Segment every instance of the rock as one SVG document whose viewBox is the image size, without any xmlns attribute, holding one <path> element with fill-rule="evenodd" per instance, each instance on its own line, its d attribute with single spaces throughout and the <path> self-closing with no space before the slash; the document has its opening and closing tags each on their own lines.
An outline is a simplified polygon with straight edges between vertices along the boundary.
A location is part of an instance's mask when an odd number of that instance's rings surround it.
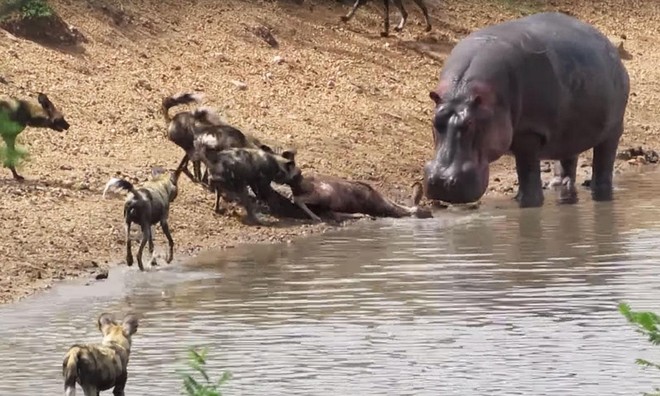
<svg viewBox="0 0 660 396">
<path fill-rule="evenodd" d="M 101 270 L 95 275 L 95 279 L 98 280 L 100 280 L 107 279 L 109 274 L 107 270 Z"/>
<path fill-rule="evenodd" d="M 232 80 L 231 83 L 239 90 L 246 90 L 248 86 L 247 85 L 247 84 L 241 81 L 237 80 Z"/>
<path fill-rule="evenodd" d="M 275 56 L 273 59 L 272 63 L 280 65 L 279 64 L 285 63 L 284 62 L 284 58 L 280 56 Z"/>
</svg>

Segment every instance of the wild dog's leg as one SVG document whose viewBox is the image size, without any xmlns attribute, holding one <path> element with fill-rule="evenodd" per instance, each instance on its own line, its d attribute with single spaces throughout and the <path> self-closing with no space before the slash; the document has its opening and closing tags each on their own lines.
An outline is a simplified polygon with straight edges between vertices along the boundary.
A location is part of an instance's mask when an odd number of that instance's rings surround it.
<svg viewBox="0 0 660 396">
<path fill-rule="evenodd" d="M 428 32 L 432 30 L 432 27 L 429 13 L 427 8 L 424 2 L 424 0 L 414 0 L 414 1 L 418 6 L 421 9 L 426 21 L 426 26 L 425 31 Z"/>
<path fill-rule="evenodd" d="M 129 267 L 133 265 L 133 258 L 131 248 L 132 243 L 130 238 L 131 222 L 127 221 L 125 225 L 126 250 L 126 260 L 127 264 Z"/>
<path fill-rule="evenodd" d="M 163 219 L 160 223 L 162 229 L 168 241 L 169 249 L 169 253 L 166 259 L 166 262 L 169 263 L 173 260 L 173 252 L 174 242 L 170 232 L 169 225 L 167 219 Z"/>
<path fill-rule="evenodd" d="M 341 21 L 346 22 L 353 18 L 354 15 L 358 8 L 362 7 L 363 5 L 367 3 L 368 0 L 356 0 L 350 12 L 346 15 L 341 17 Z"/>
<path fill-rule="evenodd" d="M 113 389 L 113 396 L 125 396 L 125 392 L 124 391 L 127 380 L 127 372 L 125 372 L 115 381 L 115 385 Z"/>
<path fill-rule="evenodd" d="M 153 233 L 150 226 L 150 230 L 148 244 L 148 248 L 150 255 L 151 259 L 150 263 L 152 267 L 157 265 L 156 259 L 154 256 L 154 250 Z"/>
<path fill-rule="evenodd" d="M 307 206 L 303 199 L 302 199 L 298 197 L 294 197 L 294 203 L 297 205 L 310 216 L 310 218 L 316 222 L 320 222 L 323 220 L 322 219 L 311 211 Z"/>
<path fill-rule="evenodd" d="M 224 207 L 220 208 L 220 201 L 222 197 L 222 192 L 220 187 L 216 185 L 214 187 L 216 194 L 216 198 L 214 210 L 216 214 L 224 214 L 228 208 Z"/>
<path fill-rule="evenodd" d="M 84 395 L 87 396 L 98 396 L 101 394 L 100 393 L 96 387 L 92 385 L 83 385 L 85 386 L 81 386 L 83 390 Z"/>
<path fill-rule="evenodd" d="M 242 186 L 236 194 L 238 200 L 245 209 L 246 211 L 245 224 L 261 224 L 261 222 L 258 218 L 256 212 L 256 208 L 254 204 L 250 198 L 248 191 L 247 186 Z"/>
<path fill-rule="evenodd" d="M 6 156 L 4 165 L 10 170 L 14 179 L 18 181 L 24 181 L 24 177 L 18 174 L 15 168 L 14 164 L 18 158 L 19 155 L 16 149 L 16 139 L 17 135 L 2 135 L 3 140 L 6 146 Z"/>
<path fill-rule="evenodd" d="M 395 27 L 395 31 L 397 31 L 397 32 L 402 30 L 407 20 L 408 14 L 403 5 L 402 1 L 400 0 L 393 0 L 394 3 L 396 7 L 400 10 L 401 18 L 399 24 Z"/>
<path fill-rule="evenodd" d="M 184 174 L 194 183 L 198 182 L 197 181 L 194 176 L 190 171 L 188 168 L 189 157 L 186 153 L 180 163 L 179 167 L 181 168 L 183 174 Z"/>
<path fill-rule="evenodd" d="M 389 0 L 384 0 L 384 9 L 385 7 L 384 14 L 384 31 L 380 33 L 381 37 L 387 37 L 389 34 Z"/>
<path fill-rule="evenodd" d="M 142 233 L 142 238 L 137 254 L 137 258 L 138 266 L 141 271 L 144 271 L 142 260 L 143 250 L 149 238 L 151 238 L 151 228 L 148 223 L 144 223 L 141 225 Z"/>
<path fill-rule="evenodd" d="M 578 198 L 576 186 L 576 174 L 578 157 L 576 156 L 569 159 L 558 161 L 560 162 L 561 170 L 560 176 L 562 181 L 560 192 L 559 203 L 564 204 L 574 204 L 578 202 Z"/>
<path fill-rule="evenodd" d="M 610 136 L 612 137 L 593 148 L 592 179 L 590 187 L 593 201 L 608 201 L 612 200 L 613 184 L 612 185 L 613 178 L 614 164 L 619 141 L 623 131 L 623 125 L 618 125 Z"/>
</svg>

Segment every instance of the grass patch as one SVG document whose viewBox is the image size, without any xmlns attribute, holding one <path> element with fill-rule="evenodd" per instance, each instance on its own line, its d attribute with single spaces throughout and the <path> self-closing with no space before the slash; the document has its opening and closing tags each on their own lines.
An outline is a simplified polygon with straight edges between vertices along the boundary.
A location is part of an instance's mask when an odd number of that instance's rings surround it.
<svg viewBox="0 0 660 396">
<path fill-rule="evenodd" d="M 211 381 L 206 369 L 206 363 L 207 349 L 197 350 L 191 347 L 188 351 L 188 365 L 192 373 L 183 373 L 183 387 L 186 395 L 191 396 L 223 396 L 219 388 L 227 381 L 231 378 L 231 374 L 226 370 L 218 380 Z M 193 375 L 200 377 L 197 380 Z"/>
<path fill-rule="evenodd" d="M 28 19 L 43 17 L 49 17 L 53 15 L 54 11 L 50 5 L 44 0 L 0 0 L 0 20 L 3 20 L 14 14 L 18 14 L 21 18 Z"/>
<path fill-rule="evenodd" d="M 619 304 L 618 308 L 620 312 L 627 320 L 631 324 L 635 327 L 637 332 L 644 335 L 653 345 L 660 345 L 660 332 L 659 328 L 660 324 L 660 316 L 652 312 L 638 311 L 633 311 L 628 304 L 623 302 Z M 660 369 L 660 365 L 659 364 L 642 359 L 636 359 L 635 363 L 645 368 Z M 653 393 L 644 393 L 643 396 L 660 396 L 660 388 L 656 387 Z"/>
</svg>

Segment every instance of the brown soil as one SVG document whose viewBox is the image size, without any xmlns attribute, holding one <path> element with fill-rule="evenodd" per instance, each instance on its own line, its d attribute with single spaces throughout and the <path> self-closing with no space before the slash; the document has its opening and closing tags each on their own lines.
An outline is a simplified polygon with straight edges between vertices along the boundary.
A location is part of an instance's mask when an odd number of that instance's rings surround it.
<svg viewBox="0 0 660 396">
<path fill-rule="evenodd" d="M 564 10 L 598 26 L 618 43 L 625 34 L 624 48 L 633 58 L 625 61 L 633 84 L 622 146 L 658 147 L 658 116 L 656 112 L 660 80 L 658 41 L 660 37 L 660 3 L 637 0 L 588 1 L 558 0 L 542 7 L 529 2 L 519 5 L 515 0 L 445 1 L 433 6 L 434 31 L 424 34 L 421 15 L 411 3 L 409 24 L 403 33 L 380 39 L 381 15 L 377 4 L 363 8 L 347 26 L 337 22 L 348 8 L 330 0 L 305 1 L 302 6 L 292 1 L 224 0 L 150 0 L 138 2 L 53 0 L 52 4 L 70 31 L 80 33 L 87 41 L 42 45 L 7 34 L 0 34 L 0 87 L 5 94 L 26 97 L 44 91 L 65 114 L 73 128 L 64 133 L 28 128 L 21 136 L 33 159 L 21 170 L 27 180 L 23 185 L 12 180 L 7 170 L 0 177 L 0 255 L 0 302 L 12 301 L 50 284 L 53 280 L 91 274 L 123 259 L 122 198 L 102 200 L 100 191 L 107 180 L 118 173 L 139 181 L 145 180 L 152 165 L 175 166 L 183 153 L 165 138 L 165 125 L 157 110 L 162 97 L 179 91 L 204 90 L 208 104 L 220 108 L 229 122 L 279 144 L 297 147 L 304 170 L 369 181 L 399 201 L 408 195 L 410 183 L 419 178 L 422 164 L 432 153 L 429 120 L 432 108 L 427 92 L 434 87 L 444 57 L 458 39 L 477 28 L 545 8 Z M 213 215 L 213 196 L 184 178 L 181 192 L 172 209 L 171 222 L 178 256 L 211 247 L 228 246 L 242 242 L 283 240 L 329 228 L 290 223 L 277 227 L 247 227 L 235 217 Z M 511 158 L 504 158 L 492 166 L 490 195 L 513 192 L 515 180 Z M 155 241 L 159 252 L 166 242 L 158 228 Z M 588 177 L 588 167 L 583 167 L 579 178 Z M 84 51 L 69 51 L 71 45 L 84 47 Z M 233 81 L 245 82 L 247 89 L 240 89 Z M 627 160 L 620 160 L 619 167 L 629 166 Z"/>
</svg>

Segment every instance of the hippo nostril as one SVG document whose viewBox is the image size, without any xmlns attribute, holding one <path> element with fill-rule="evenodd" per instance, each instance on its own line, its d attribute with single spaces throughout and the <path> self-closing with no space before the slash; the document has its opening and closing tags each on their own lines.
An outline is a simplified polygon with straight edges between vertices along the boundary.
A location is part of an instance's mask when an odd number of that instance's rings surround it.
<svg viewBox="0 0 660 396">
<path fill-rule="evenodd" d="M 444 183 L 446 187 L 454 187 L 456 184 L 457 180 L 455 176 L 451 176 L 447 178 L 446 178 Z"/>
</svg>

